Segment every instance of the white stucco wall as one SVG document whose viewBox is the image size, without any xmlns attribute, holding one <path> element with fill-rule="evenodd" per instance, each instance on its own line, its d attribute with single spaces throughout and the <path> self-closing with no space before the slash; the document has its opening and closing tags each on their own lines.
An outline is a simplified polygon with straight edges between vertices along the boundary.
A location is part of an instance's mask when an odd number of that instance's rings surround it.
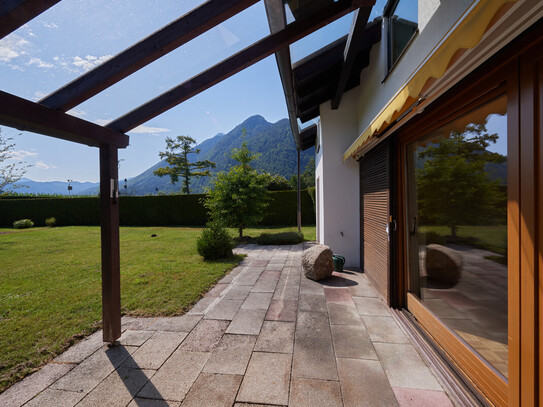
<svg viewBox="0 0 543 407">
<path fill-rule="evenodd" d="M 319 185 L 318 192 L 319 196 L 317 200 L 319 204 L 318 235 L 320 243 L 330 246 L 333 252 L 346 256 L 346 266 L 359 267 L 360 263 L 360 245 L 359 226 L 360 222 L 359 209 L 359 164 L 354 161 L 344 164 L 342 158 L 343 153 L 349 146 L 357 128 L 357 122 L 355 112 L 355 101 L 352 96 L 345 99 L 345 106 L 351 106 L 337 111 L 332 111 L 329 106 L 321 106 L 320 139 L 320 148 L 316 156 L 316 176 Z"/>
<path fill-rule="evenodd" d="M 383 31 L 381 42 L 373 47 L 370 56 L 370 65 L 361 72 L 361 85 L 348 93 L 355 93 L 357 101 L 358 134 L 352 138 L 352 142 L 363 132 L 386 104 L 407 80 L 424 59 L 472 4 L 474 0 L 419 0 L 419 31 L 392 71 L 386 77 L 386 35 Z M 345 105 L 342 101 L 340 109 Z"/>
<path fill-rule="evenodd" d="M 419 32 L 393 70 L 385 79 L 386 49 L 386 38 L 384 32 L 381 43 L 374 46 L 371 52 L 370 65 L 362 72 L 360 86 L 344 94 L 339 110 L 331 110 L 330 101 L 320 105 L 320 150 L 316 154 L 316 177 L 318 181 L 317 199 L 318 205 L 318 238 L 319 242 L 330 246 L 334 252 L 345 256 L 347 266 L 360 267 L 360 226 L 359 163 L 349 158 L 344 164 L 342 157 L 345 151 L 367 127 L 373 119 L 398 90 L 428 54 L 446 34 L 472 3 L 472 0 L 419 0 Z"/>
</svg>

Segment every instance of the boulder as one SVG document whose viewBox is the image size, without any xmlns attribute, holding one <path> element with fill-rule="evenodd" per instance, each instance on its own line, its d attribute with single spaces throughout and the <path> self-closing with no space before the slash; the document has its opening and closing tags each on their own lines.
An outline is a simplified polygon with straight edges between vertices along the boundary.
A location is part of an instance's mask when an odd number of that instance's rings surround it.
<svg viewBox="0 0 543 407">
<path fill-rule="evenodd" d="M 426 253 L 425 266 L 428 278 L 429 281 L 452 286 L 456 284 L 460 278 L 463 264 L 461 255 L 456 251 L 450 248 L 437 244 L 430 244 L 426 246 Z"/>
<path fill-rule="evenodd" d="M 315 245 L 303 251 L 302 260 L 302 265 L 305 276 L 310 279 L 317 281 L 330 277 L 334 269 L 333 258 L 332 259 L 333 254 L 329 247 L 325 245 Z"/>
</svg>

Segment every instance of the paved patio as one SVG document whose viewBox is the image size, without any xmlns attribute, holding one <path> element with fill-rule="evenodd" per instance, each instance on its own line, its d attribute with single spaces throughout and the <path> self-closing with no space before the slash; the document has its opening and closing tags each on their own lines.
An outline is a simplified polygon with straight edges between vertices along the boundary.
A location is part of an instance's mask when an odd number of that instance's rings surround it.
<svg viewBox="0 0 543 407">
<path fill-rule="evenodd" d="M 323 283 L 307 280 L 301 273 L 302 245 L 277 247 L 249 245 L 236 251 L 248 254 L 246 259 L 202 298 L 187 315 L 169 318 L 123 318 L 123 334 L 119 346 L 109 348 L 101 342 L 101 332 L 97 332 L 59 356 L 51 363 L 0 395 L 0 406 L 126 406 L 133 407 L 294 406 L 327 407 L 350 406 L 453 406 L 441 386 L 395 321 L 386 305 L 378 298 L 363 274 L 351 271 L 337 274 Z"/>
</svg>

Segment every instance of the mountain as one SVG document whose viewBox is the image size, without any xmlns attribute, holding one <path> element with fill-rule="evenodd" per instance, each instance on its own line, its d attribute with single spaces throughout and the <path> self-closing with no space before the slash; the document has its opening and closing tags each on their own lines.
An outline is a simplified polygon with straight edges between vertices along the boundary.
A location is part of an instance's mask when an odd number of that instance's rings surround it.
<svg viewBox="0 0 543 407">
<path fill-rule="evenodd" d="M 250 151 L 262 154 L 254 163 L 254 168 L 259 170 L 282 175 L 288 179 L 296 173 L 296 150 L 288 119 L 282 119 L 275 123 L 269 123 L 262 116 L 256 115 L 249 118 L 226 134 L 218 134 L 212 138 L 205 140 L 197 146 L 201 151 L 199 155 L 191 154 L 189 161 L 208 160 L 215 162 L 217 166 L 212 172 L 227 171 L 229 167 L 237 163 L 229 157 L 232 149 L 241 147 L 242 141 L 242 129 L 246 129 L 246 140 Z M 153 171 L 163 166 L 167 166 L 166 162 L 162 160 L 137 176 L 128 180 L 128 195 L 139 195 L 154 194 L 158 191 L 168 193 L 181 191 L 181 182 L 172 185 L 168 176 L 162 178 L 154 175 Z M 202 193 L 212 177 L 203 177 L 201 178 L 192 178 L 190 186 L 191 193 Z M 310 158 L 314 157 L 314 148 L 301 152 L 301 169 L 304 170 Z M 97 193 L 97 188 L 86 192 L 89 193 Z M 120 182 L 121 190 L 124 183 Z"/>
<path fill-rule="evenodd" d="M 68 182 L 54 181 L 44 182 L 34 181 L 27 178 L 23 178 L 14 185 L 21 185 L 26 187 L 15 189 L 15 192 L 22 193 L 45 194 L 49 194 L 68 195 Z M 71 182 L 72 189 L 71 194 L 74 195 L 86 194 L 83 192 L 98 187 L 100 183 L 84 182 Z"/>
</svg>

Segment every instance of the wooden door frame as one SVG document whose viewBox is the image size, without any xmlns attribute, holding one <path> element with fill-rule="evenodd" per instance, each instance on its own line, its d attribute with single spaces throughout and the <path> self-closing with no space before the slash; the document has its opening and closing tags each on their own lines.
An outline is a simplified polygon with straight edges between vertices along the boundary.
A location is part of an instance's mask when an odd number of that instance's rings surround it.
<svg viewBox="0 0 543 407">
<path fill-rule="evenodd" d="M 508 112 L 508 330 L 509 365 L 508 380 L 504 384 L 502 375 L 490 373 L 494 368 L 470 352 L 470 346 L 443 325 L 444 340 L 454 344 L 467 359 L 472 369 L 475 362 L 482 375 L 494 376 L 480 387 L 497 405 L 524 406 L 536 406 L 539 400 L 543 404 L 543 394 L 539 392 L 540 384 L 543 389 L 543 337 L 538 334 L 543 325 L 540 317 L 543 313 L 543 295 L 539 294 L 536 274 L 543 273 L 543 259 L 537 257 L 537 252 L 542 253 L 543 207 L 543 143 L 541 117 L 543 113 L 543 73 L 534 70 L 530 63 L 543 54 L 543 27 L 540 21 L 532 28 L 426 108 L 423 113 L 415 113 L 398 128 L 394 128 L 389 131 L 398 141 L 394 159 L 397 164 L 392 193 L 394 216 L 398 224 L 395 247 L 390 249 L 397 254 L 390 277 L 396 282 L 391 297 L 392 304 L 407 308 L 408 301 L 417 308 L 416 299 L 408 294 L 406 219 L 406 145 L 448 122 L 502 94 L 507 94 Z M 521 242 L 535 236 L 528 247 L 528 255 L 522 255 Z M 534 227 L 522 222 L 521 216 L 527 211 Z M 540 93 L 536 96 L 529 86 L 533 86 L 539 80 Z M 527 129 L 536 119 L 539 113 L 539 129 Z M 424 315 L 431 323 L 440 322 L 428 312 Z M 524 199 L 531 194 L 535 197 L 532 201 Z M 532 182 L 519 181 L 531 176 Z M 532 137 L 538 130 L 540 134 L 539 139 Z M 540 362 L 534 361 L 539 354 Z"/>
</svg>

